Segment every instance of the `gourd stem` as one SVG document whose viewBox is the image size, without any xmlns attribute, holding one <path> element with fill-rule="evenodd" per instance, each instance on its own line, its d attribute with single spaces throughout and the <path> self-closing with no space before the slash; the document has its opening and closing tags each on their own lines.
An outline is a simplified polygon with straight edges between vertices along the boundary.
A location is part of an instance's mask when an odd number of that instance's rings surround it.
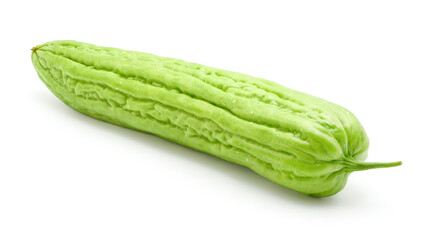
<svg viewBox="0 0 432 240">
<path fill-rule="evenodd" d="M 350 163 L 347 167 L 347 169 L 349 169 L 353 171 L 361 171 L 371 169 L 379 168 L 383 168 L 399 166 L 403 163 L 400 161 L 396 161 L 398 162 L 381 163 L 377 162 L 354 162 L 356 163 L 350 162 Z"/>
</svg>

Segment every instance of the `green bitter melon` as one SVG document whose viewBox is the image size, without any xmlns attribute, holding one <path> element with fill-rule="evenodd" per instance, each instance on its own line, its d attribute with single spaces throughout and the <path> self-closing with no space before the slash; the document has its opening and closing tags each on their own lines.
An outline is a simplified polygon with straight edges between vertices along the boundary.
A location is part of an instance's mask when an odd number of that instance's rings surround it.
<svg viewBox="0 0 432 240">
<path fill-rule="evenodd" d="M 354 115 L 344 108 L 319 98 L 284 87 L 276 83 L 247 75 L 205 66 L 176 59 L 157 56 L 150 54 L 97 46 L 73 41 L 53 41 L 32 48 L 32 61 L 40 78 L 51 91 L 66 104 L 76 110 L 92 117 L 126 127 L 153 134 L 169 140 L 249 168 L 274 182 L 307 195 L 318 197 L 330 196 L 340 191 L 345 185 L 349 174 L 354 171 L 401 165 L 401 162 L 385 163 L 365 163 L 369 142 L 368 138 L 362 126 Z"/>
</svg>

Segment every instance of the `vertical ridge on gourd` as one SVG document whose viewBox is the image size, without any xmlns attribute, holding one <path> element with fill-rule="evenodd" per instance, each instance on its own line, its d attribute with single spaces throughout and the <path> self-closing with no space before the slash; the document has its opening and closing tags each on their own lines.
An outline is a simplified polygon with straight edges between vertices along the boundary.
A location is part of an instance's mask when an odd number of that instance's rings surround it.
<svg viewBox="0 0 432 240">
<path fill-rule="evenodd" d="M 399 164 L 361 163 L 366 157 L 369 143 L 365 131 L 355 116 L 344 108 L 321 99 L 283 87 L 270 81 L 242 74 L 191 63 L 176 59 L 71 41 L 55 41 L 40 45 L 32 49 L 32 60 L 39 77 L 56 96 L 71 107 L 87 115 L 122 126 L 150 133 L 172 141 L 216 156 L 231 162 L 245 166 L 274 182 L 302 193 L 318 197 L 329 196 L 338 192 L 343 188 L 350 173 L 354 171 L 377 167 L 387 167 Z"/>
</svg>

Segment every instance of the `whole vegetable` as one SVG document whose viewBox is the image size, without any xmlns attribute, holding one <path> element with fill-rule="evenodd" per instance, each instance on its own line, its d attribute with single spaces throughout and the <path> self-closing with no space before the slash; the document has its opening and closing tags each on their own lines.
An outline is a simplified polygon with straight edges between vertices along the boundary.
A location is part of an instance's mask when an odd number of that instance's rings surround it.
<svg viewBox="0 0 432 240">
<path fill-rule="evenodd" d="M 73 41 L 53 41 L 32 48 L 32 61 L 40 78 L 49 89 L 67 105 L 78 111 L 98 119 L 156 135 L 169 140 L 249 168 L 274 182 L 302 193 L 317 197 L 330 196 L 340 191 L 345 185 L 349 174 L 354 171 L 386 167 L 398 166 L 402 162 L 382 163 L 365 163 L 369 143 L 368 138 L 362 126 L 354 115 L 345 108 L 316 97 L 292 90 L 270 81 L 238 73 L 205 66 L 176 59 L 156 56 L 150 54 L 97 46 Z"/>
</svg>

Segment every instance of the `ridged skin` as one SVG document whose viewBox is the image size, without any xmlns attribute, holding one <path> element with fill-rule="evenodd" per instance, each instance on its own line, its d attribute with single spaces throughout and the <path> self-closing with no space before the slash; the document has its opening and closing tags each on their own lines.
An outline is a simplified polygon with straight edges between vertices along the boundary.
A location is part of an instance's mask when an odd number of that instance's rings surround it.
<svg viewBox="0 0 432 240">
<path fill-rule="evenodd" d="M 72 41 L 54 41 L 37 46 L 33 49 L 32 60 L 39 77 L 52 92 L 65 103 L 78 111 L 98 119 L 156 135 L 169 140 L 249 168 L 272 181 L 305 194 L 318 197 L 330 196 L 340 191 L 345 185 L 348 175 L 353 171 L 376 167 L 360 163 L 366 159 L 369 140 L 363 128 L 355 116 L 347 110 L 339 106 L 318 98 L 286 88 L 271 81 L 175 59 Z"/>
</svg>

